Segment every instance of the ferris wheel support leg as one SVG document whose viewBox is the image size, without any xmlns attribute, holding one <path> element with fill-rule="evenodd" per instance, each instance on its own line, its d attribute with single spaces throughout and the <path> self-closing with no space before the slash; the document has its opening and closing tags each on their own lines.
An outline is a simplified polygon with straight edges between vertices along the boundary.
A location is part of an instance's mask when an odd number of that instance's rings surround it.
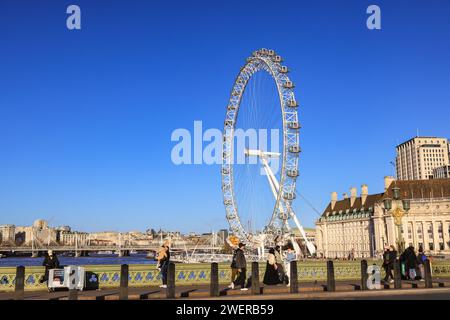
<svg viewBox="0 0 450 320">
<path fill-rule="evenodd" d="M 279 184 L 276 178 L 270 168 L 265 158 L 263 157 L 262 156 L 262 161 L 264 168 L 264 169 L 268 176 L 269 183 L 271 186 L 271 188 L 275 198 L 276 200 L 279 189 Z M 314 246 L 307 238 L 306 234 L 297 217 L 293 211 L 292 208 L 289 208 L 289 213 L 300 232 L 304 240 L 308 250 L 311 255 L 313 255 L 314 254 L 316 250 Z M 282 208 L 281 204 L 279 208 Z"/>
</svg>

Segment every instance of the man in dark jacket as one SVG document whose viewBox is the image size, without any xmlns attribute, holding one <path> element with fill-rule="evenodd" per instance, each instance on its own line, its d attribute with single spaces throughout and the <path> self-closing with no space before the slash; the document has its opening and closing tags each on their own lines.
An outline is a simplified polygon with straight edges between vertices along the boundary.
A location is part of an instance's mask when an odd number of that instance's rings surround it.
<svg viewBox="0 0 450 320">
<path fill-rule="evenodd" d="M 394 247 L 392 246 L 391 246 L 387 248 L 386 249 L 383 255 L 384 262 L 383 265 L 385 267 L 386 275 L 384 279 L 385 283 L 386 282 L 394 283 L 394 277 L 392 272 L 394 268 L 394 263 L 396 263 L 397 254 Z"/>
<path fill-rule="evenodd" d="M 236 267 L 238 271 L 238 275 L 236 280 L 234 281 L 234 285 L 238 285 L 241 287 L 241 291 L 245 291 L 249 289 L 245 287 L 246 273 L 246 268 L 247 264 L 245 256 L 243 249 L 244 249 L 245 245 L 244 243 L 239 243 L 238 249 L 236 251 Z"/>
<path fill-rule="evenodd" d="M 416 269 L 418 265 L 418 260 L 414 250 L 414 247 L 411 245 L 405 250 L 404 255 L 405 263 L 406 265 L 407 275 L 410 280 L 415 280 L 417 275 L 416 273 Z"/>
<path fill-rule="evenodd" d="M 46 254 L 44 258 L 43 265 L 45 268 L 45 272 L 44 276 L 41 280 L 41 284 L 42 283 L 47 281 L 48 283 L 49 271 L 51 269 L 58 269 L 60 266 L 59 261 L 56 255 L 57 254 L 54 254 L 52 250 L 49 250 L 47 254 Z"/>
</svg>

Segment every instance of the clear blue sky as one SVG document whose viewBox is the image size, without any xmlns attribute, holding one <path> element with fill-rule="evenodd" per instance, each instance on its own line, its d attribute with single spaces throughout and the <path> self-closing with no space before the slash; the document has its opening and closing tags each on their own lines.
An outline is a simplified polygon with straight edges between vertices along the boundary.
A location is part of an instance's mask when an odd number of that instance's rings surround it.
<svg viewBox="0 0 450 320">
<path fill-rule="evenodd" d="M 266 1 L 38 1 L 0 0 L 0 222 L 27 226 L 36 218 L 49 219 L 52 225 L 70 225 L 80 230 L 144 230 L 151 227 L 187 231 L 207 231 L 227 226 L 221 195 L 219 166 L 174 166 L 171 161 L 171 132 L 177 128 L 192 128 L 194 120 L 202 120 L 205 128 L 221 128 L 231 86 L 240 66 L 252 51 L 261 47 L 272 48 L 281 54 L 292 71 L 291 78 L 297 84 L 296 94 L 301 103 L 301 154 L 299 189 L 321 212 L 328 202 L 330 191 L 348 192 L 349 187 L 368 183 L 370 192 L 381 192 L 384 176 L 393 172 L 390 162 L 395 158 L 395 145 L 415 135 L 418 127 L 421 135 L 450 136 L 450 1 L 445 1 Z M 66 27 L 66 9 L 69 4 L 80 5 L 82 13 L 82 30 L 70 32 Z M 382 9 L 382 30 L 371 31 L 366 28 L 366 7 L 377 3 Z M 295 207 L 305 225 L 312 226 L 318 215 L 300 200 Z"/>
</svg>

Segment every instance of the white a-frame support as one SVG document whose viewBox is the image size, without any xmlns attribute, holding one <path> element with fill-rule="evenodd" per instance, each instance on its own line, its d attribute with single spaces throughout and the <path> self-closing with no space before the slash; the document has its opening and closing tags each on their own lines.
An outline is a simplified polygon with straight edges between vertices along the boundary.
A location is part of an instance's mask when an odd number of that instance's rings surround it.
<svg viewBox="0 0 450 320">
<path fill-rule="evenodd" d="M 279 157 L 281 153 L 270 152 L 266 152 L 259 150 L 254 150 L 246 149 L 244 153 L 248 156 L 256 156 L 260 158 L 267 176 L 273 195 L 276 201 L 278 195 L 279 189 L 279 183 L 268 163 L 267 159 L 273 157 Z M 308 251 L 312 256 L 316 251 L 315 247 L 311 241 L 309 241 L 304 230 L 299 221 L 295 213 L 286 201 L 286 206 L 288 209 L 288 214 L 293 220 L 295 224 L 299 230 L 304 241 L 306 245 Z M 283 206 L 279 205 L 280 212 L 283 212 Z M 285 201 L 282 198 L 281 201 Z"/>
</svg>

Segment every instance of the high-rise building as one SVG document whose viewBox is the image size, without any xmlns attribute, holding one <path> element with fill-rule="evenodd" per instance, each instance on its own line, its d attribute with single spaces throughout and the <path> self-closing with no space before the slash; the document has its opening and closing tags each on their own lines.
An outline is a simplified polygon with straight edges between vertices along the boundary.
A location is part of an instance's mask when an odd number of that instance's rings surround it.
<svg viewBox="0 0 450 320">
<path fill-rule="evenodd" d="M 397 154 L 396 159 L 397 180 L 421 180 L 433 178 L 433 169 L 449 164 L 449 144 L 448 139 L 435 137 L 415 137 L 401 144 L 396 147 Z"/>
</svg>

